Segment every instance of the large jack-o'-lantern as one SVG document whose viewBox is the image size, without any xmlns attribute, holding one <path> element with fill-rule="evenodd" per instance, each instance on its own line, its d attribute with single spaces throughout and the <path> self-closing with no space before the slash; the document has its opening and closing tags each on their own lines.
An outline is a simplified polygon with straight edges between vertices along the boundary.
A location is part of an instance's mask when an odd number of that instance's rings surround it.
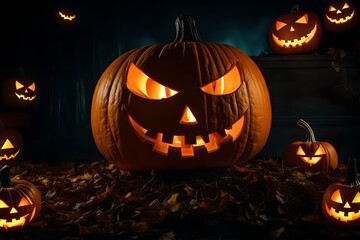
<svg viewBox="0 0 360 240">
<path fill-rule="evenodd" d="M 258 67 L 248 56 L 236 48 L 226 45 L 201 41 L 195 27 L 195 23 L 191 17 L 178 17 L 176 21 L 177 33 L 175 41 L 167 44 L 157 44 L 129 51 L 120 56 L 108 67 L 99 80 L 93 95 L 91 114 L 91 125 L 95 142 L 101 154 L 109 161 L 121 168 L 137 170 L 162 169 L 186 169 L 223 167 L 249 160 L 262 149 L 267 139 L 271 124 L 271 104 L 266 84 Z"/>
<path fill-rule="evenodd" d="M 327 30 L 335 32 L 344 31 L 350 29 L 356 24 L 357 20 L 357 12 L 354 6 L 351 1 L 347 0 L 334 0 L 325 8 L 324 15 L 324 24 L 327 29 Z"/>
<path fill-rule="evenodd" d="M 288 54 L 305 53 L 313 51 L 319 44 L 321 40 L 322 34 L 322 28 L 320 20 L 316 14 L 316 13 L 309 11 L 300 11 L 297 4 L 291 11 L 290 13 L 282 15 L 276 18 L 272 24 L 269 33 L 269 43 L 270 47 L 274 53 L 279 54 Z"/>
<path fill-rule="evenodd" d="M 24 180 L 10 180 L 9 173 L 10 166 L 6 165 L 0 170 L 0 232 L 8 232 L 18 230 L 26 226 L 35 219 L 38 215 L 40 211 L 41 205 L 41 194 L 35 186 L 29 182 Z"/>
<path fill-rule="evenodd" d="M 356 159 L 351 158 L 348 163 L 346 179 L 345 183 L 333 183 L 327 187 L 323 195 L 322 208 L 325 218 L 331 222 L 341 226 L 360 226 L 360 183 L 357 177 L 357 172 Z"/>
<path fill-rule="evenodd" d="M 335 149 L 330 143 L 322 141 L 316 141 L 314 132 L 311 127 L 307 122 L 302 119 L 297 122 L 297 125 L 305 130 L 306 134 L 306 141 L 296 141 L 291 143 L 284 149 L 283 158 L 284 165 L 291 167 L 297 167 L 304 171 L 310 171 L 314 172 L 319 171 L 325 172 L 336 169 L 338 165 L 338 157 L 337 153 Z"/>
</svg>

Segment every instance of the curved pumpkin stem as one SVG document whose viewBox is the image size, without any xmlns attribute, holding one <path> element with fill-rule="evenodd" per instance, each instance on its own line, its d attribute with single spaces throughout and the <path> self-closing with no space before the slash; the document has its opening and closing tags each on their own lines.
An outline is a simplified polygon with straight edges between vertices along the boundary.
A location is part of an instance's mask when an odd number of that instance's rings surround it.
<svg viewBox="0 0 360 240">
<path fill-rule="evenodd" d="M 305 120 L 301 119 L 299 121 L 298 119 L 297 125 L 301 127 L 305 130 L 306 134 L 306 141 L 309 142 L 316 142 L 315 136 L 313 131 L 311 127 Z"/>
<path fill-rule="evenodd" d="M 347 172 L 345 181 L 347 185 L 356 186 L 360 186 L 360 183 L 357 176 L 357 166 L 356 159 L 354 158 L 350 158 L 347 164 Z"/>
<path fill-rule="evenodd" d="M 0 170 L 0 188 L 8 188 L 14 186 L 14 183 L 11 181 L 10 176 L 10 166 L 8 165 L 4 165 Z"/>
<path fill-rule="evenodd" d="M 299 12 L 299 4 L 296 4 L 291 8 L 290 13 L 295 13 Z"/>
<path fill-rule="evenodd" d="M 174 42 L 200 42 L 201 40 L 198 33 L 196 28 L 194 19 L 190 16 L 181 15 L 176 18 L 175 24 L 176 28 L 176 37 Z"/>
</svg>

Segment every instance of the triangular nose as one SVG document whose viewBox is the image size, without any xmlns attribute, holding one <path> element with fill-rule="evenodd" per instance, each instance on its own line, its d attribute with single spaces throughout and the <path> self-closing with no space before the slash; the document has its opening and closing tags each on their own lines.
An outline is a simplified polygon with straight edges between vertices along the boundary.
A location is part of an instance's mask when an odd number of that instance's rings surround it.
<svg viewBox="0 0 360 240">
<path fill-rule="evenodd" d="M 10 212 L 11 213 L 18 213 L 18 211 L 13 207 Z"/>
<path fill-rule="evenodd" d="M 290 31 L 295 31 L 295 30 L 291 25 Z"/>
<path fill-rule="evenodd" d="M 351 208 L 348 202 L 346 202 L 346 205 L 345 203 L 344 208 Z"/>
<path fill-rule="evenodd" d="M 187 125 L 191 125 L 198 124 L 198 123 L 195 117 L 188 106 L 186 106 L 181 118 L 180 123 L 181 124 Z"/>
<path fill-rule="evenodd" d="M 341 11 L 341 10 L 338 9 L 336 13 L 337 14 L 343 13 Z"/>
</svg>

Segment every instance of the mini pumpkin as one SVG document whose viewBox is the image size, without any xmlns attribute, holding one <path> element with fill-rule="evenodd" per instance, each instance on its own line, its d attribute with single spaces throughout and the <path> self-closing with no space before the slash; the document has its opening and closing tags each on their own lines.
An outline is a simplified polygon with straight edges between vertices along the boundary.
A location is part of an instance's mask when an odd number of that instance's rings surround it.
<svg viewBox="0 0 360 240">
<path fill-rule="evenodd" d="M 274 53 L 279 54 L 290 54 L 305 53 L 313 51 L 319 44 L 321 40 L 322 34 L 322 28 L 320 20 L 315 12 L 307 11 L 300 11 L 298 5 L 292 9 L 290 13 L 282 15 L 276 18 L 272 24 L 269 33 L 269 43 L 270 47 Z"/>
<path fill-rule="evenodd" d="M 26 226 L 30 223 L 37 217 L 40 212 L 41 206 L 41 195 L 37 188 L 33 184 L 29 182 L 24 180 L 20 180 L 10 179 L 9 172 L 10 167 L 6 164 L 0 171 L 0 232 L 8 232 L 17 230 L 21 229 Z"/>
<path fill-rule="evenodd" d="M 313 171 L 311 172 L 320 171 L 325 172 L 333 170 L 338 167 L 338 157 L 337 153 L 335 149 L 330 143 L 322 141 L 320 142 L 315 140 L 315 135 L 311 127 L 307 122 L 301 119 L 296 124 L 301 127 L 305 130 L 306 134 L 306 141 L 296 141 L 288 145 L 285 149 L 283 153 L 283 161 L 284 165 L 292 167 L 297 167 L 304 171 Z"/>
<path fill-rule="evenodd" d="M 344 31 L 350 29 L 356 24 L 357 20 L 357 10 L 356 10 L 354 5 L 353 4 L 350 0 L 334 0 L 329 3 L 325 9 L 324 14 L 324 24 L 327 29 L 328 30 L 334 32 Z"/>
<path fill-rule="evenodd" d="M 20 133 L 14 129 L 2 129 L 4 130 L 0 130 L 0 164 L 10 164 L 17 160 L 19 157 L 23 149 L 23 142 L 22 137 Z"/>
<path fill-rule="evenodd" d="M 190 17 L 179 16 L 176 21 L 177 36 L 174 42 L 166 44 L 157 44 L 128 51 L 116 59 L 104 72 L 98 82 L 93 95 L 91 113 L 91 124 L 94 140 L 101 154 L 110 162 L 121 168 L 135 170 L 166 169 L 186 169 L 224 167 L 249 160 L 262 149 L 268 137 L 271 124 L 271 107 L 269 93 L 262 73 L 250 57 L 234 47 L 227 45 L 201 41 L 196 30 L 194 20 Z"/>
<path fill-rule="evenodd" d="M 325 189 L 322 202 L 322 206 L 323 214 L 327 220 L 338 225 L 343 226 L 360 226 L 360 183 L 358 180 L 357 174 L 356 159 L 352 158 L 348 161 L 347 172 L 345 183 L 341 183 L 337 182 L 331 184 Z"/>
</svg>

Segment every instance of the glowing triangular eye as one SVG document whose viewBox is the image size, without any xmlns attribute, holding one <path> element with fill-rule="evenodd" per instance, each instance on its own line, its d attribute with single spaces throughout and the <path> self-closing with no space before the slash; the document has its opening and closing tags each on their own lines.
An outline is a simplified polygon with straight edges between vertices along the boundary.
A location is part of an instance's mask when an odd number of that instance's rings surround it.
<svg viewBox="0 0 360 240">
<path fill-rule="evenodd" d="M 360 203 L 360 192 L 357 192 L 357 193 L 354 198 L 352 202 L 353 203 Z"/>
<path fill-rule="evenodd" d="M 342 9 L 346 9 L 350 7 L 349 6 L 346 2 L 342 8 Z"/>
<path fill-rule="evenodd" d="M 305 156 L 306 155 L 304 151 L 301 146 L 299 146 L 297 151 L 296 154 L 296 155 Z"/>
<path fill-rule="evenodd" d="M 332 6 L 330 6 L 329 9 L 329 11 L 337 11 L 335 10 L 337 9 Z"/>
<path fill-rule="evenodd" d="M 278 30 L 282 28 L 288 24 L 285 23 L 280 21 L 276 21 L 275 26 L 277 31 Z"/>
<path fill-rule="evenodd" d="M 27 206 L 32 204 L 25 198 L 23 196 L 19 203 L 18 207 Z"/>
<path fill-rule="evenodd" d="M 9 208 L 9 207 L 5 202 L 0 199 L 0 208 Z"/>
<path fill-rule="evenodd" d="M 24 87 L 25 86 L 20 83 L 21 82 L 15 81 L 15 82 L 16 90 L 17 90 Z"/>
<path fill-rule="evenodd" d="M 308 14 L 304 14 L 303 16 L 296 21 L 296 23 L 307 24 L 308 22 Z"/>
<path fill-rule="evenodd" d="M 10 149 L 14 148 L 13 144 L 7 139 L 6 140 L 2 147 L 0 148 L 3 149 Z"/>
<path fill-rule="evenodd" d="M 201 86 L 201 90 L 209 94 L 214 95 L 222 95 L 229 94 L 237 90 L 240 86 L 242 81 L 241 82 L 241 77 L 238 69 L 235 65 L 231 70 L 222 77 L 202 87 Z"/>
<path fill-rule="evenodd" d="M 339 203 L 343 203 L 341 196 L 340 190 L 337 190 L 332 194 L 331 199 L 333 201 Z"/>
<path fill-rule="evenodd" d="M 321 144 L 316 151 L 314 155 L 316 156 L 321 155 L 327 154 L 326 153 L 323 147 L 322 146 Z"/>
<path fill-rule="evenodd" d="M 168 98 L 174 96 L 179 92 L 162 85 L 149 77 L 138 68 L 135 64 L 131 63 L 128 70 L 127 81 L 126 85 L 129 90 L 135 94 L 141 97 L 149 99 L 158 100 Z"/>
<path fill-rule="evenodd" d="M 28 88 L 33 91 L 35 91 L 35 83 L 32 83 Z"/>
</svg>

